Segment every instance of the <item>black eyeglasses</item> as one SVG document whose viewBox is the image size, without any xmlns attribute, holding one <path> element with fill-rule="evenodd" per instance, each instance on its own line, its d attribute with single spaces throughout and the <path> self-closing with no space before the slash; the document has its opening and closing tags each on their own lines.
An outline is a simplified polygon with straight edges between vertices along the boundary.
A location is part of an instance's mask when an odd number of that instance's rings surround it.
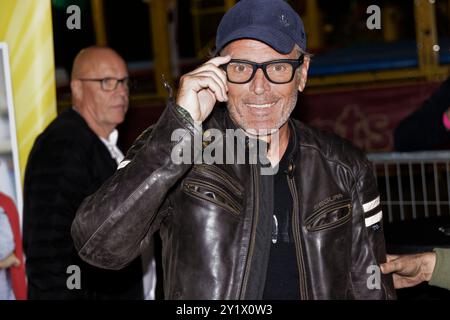
<svg viewBox="0 0 450 320">
<path fill-rule="evenodd" d="M 227 63 L 220 66 L 224 69 L 227 75 L 227 80 L 232 83 L 239 84 L 244 84 L 250 82 L 255 75 L 257 70 L 261 68 L 266 78 L 271 82 L 277 84 L 283 84 L 291 82 L 293 80 L 296 69 L 302 65 L 304 61 L 304 56 L 303 54 L 297 59 L 282 59 L 269 61 L 262 63 L 257 63 L 245 60 L 232 59 Z"/>
<path fill-rule="evenodd" d="M 128 91 L 130 87 L 130 81 L 129 77 L 126 77 L 121 79 L 113 77 L 108 77 L 106 78 L 97 79 L 95 78 L 81 78 L 77 80 L 83 81 L 87 81 L 100 82 L 102 90 L 107 91 L 112 91 L 116 90 L 120 82 Z"/>
</svg>

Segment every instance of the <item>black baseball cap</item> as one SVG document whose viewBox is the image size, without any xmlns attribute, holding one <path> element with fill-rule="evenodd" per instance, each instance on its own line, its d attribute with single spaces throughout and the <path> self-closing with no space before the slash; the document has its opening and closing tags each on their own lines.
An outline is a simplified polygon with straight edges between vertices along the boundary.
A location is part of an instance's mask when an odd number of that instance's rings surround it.
<svg viewBox="0 0 450 320">
<path fill-rule="evenodd" d="M 294 11 L 292 7 L 283 0 L 241 0 L 228 11 L 224 15 L 217 30 L 215 55 L 217 54 L 230 42 L 240 39 L 254 39 L 265 43 L 280 53 L 287 54 L 291 52 L 296 43 L 304 51 L 306 51 L 306 36 L 303 23 L 299 15 Z"/>
</svg>

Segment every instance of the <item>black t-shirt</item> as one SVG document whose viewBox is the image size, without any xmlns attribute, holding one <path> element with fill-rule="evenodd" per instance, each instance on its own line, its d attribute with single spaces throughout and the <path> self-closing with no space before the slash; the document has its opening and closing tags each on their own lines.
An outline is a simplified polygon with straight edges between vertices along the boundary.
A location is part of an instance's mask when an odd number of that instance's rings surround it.
<svg viewBox="0 0 450 320">
<path fill-rule="evenodd" d="M 300 299 L 299 278 L 295 246 L 292 229 L 293 199 L 288 184 L 288 157 L 294 147 L 292 139 L 290 138 L 288 146 L 279 164 L 279 169 L 276 175 L 274 175 L 274 204 L 272 242 L 264 292 L 263 299 L 274 300 L 278 299 L 291 300 Z"/>
</svg>

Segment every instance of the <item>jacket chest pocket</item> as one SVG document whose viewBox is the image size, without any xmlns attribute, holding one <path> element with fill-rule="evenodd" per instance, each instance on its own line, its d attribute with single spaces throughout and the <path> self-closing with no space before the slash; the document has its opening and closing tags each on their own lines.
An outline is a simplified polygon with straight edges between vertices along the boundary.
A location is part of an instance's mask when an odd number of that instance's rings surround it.
<svg viewBox="0 0 450 320">
<path fill-rule="evenodd" d="M 346 223 L 351 219 L 352 213 L 352 205 L 350 199 L 344 199 L 327 205 L 316 210 L 305 220 L 307 230 L 312 232 L 317 231 L 332 229 L 340 226 Z"/>
<path fill-rule="evenodd" d="M 239 215 L 242 210 L 242 206 L 240 202 L 228 191 L 223 188 L 206 181 L 194 178 L 189 177 L 184 180 L 183 185 L 183 191 L 195 198 L 200 200 L 209 202 L 217 206 L 222 208 L 236 216 Z"/>
</svg>

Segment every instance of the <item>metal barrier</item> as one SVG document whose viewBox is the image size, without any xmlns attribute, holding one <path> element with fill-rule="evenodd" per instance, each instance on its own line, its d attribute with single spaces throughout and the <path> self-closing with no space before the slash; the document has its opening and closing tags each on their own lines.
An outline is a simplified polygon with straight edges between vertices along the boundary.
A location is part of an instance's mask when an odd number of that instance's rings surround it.
<svg viewBox="0 0 450 320">
<path fill-rule="evenodd" d="M 368 155 L 369 160 L 372 161 L 374 172 L 377 178 L 377 182 L 383 208 L 383 211 L 388 213 L 388 222 L 392 222 L 409 220 L 439 216 L 450 216 L 450 151 L 426 151 L 428 152 L 388 153 L 373 153 Z"/>
</svg>

